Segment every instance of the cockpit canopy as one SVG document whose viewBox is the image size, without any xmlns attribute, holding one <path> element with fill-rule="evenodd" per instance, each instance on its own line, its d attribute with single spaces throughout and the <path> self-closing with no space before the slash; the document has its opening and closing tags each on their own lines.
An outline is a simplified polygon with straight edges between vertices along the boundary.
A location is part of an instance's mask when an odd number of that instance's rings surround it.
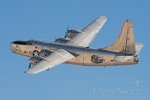
<svg viewBox="0 0 150 100">
<path fill-rule="evenodd" d="M 15 41 L 11 43 L 13 43 L 13 44 L 26 45 L 31 45 L 33 44 L 29 41 Z"/>
</svg>

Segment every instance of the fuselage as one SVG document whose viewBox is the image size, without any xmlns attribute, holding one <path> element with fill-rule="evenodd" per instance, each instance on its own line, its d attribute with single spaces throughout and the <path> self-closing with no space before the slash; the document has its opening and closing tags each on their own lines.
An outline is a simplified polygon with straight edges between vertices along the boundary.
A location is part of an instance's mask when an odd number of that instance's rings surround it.
<svg viewBox="0 0 150 100">
<path fill-rule="evenodd" d="M 11 43 L 10 47 L 12 51 L 13 52 L 17 54 L 23 55 L 28 57 L 32 57 L 37 55 L 43 50 L 49 50 L 53 52 L 58 49 L 64 49 L 66 50 L 75 56 L 77 56 L 76 57 L 66 62 L 67 63 L 72 64 L 76 64 L 90 66 L 106 66 L 123 65 L 136 64 L 138 63 L 138 59 L 135 57 L 131 55 L 126 55 L 128 54 L 122 53 L 114 52 L 101 49 L 97 49 L 87 48 L 76 46 L 72 46 L 59 43 L 52 43 L 44 41 L 28 40 L 30 41 L 15 41 Z M 131 56 L 131 59 L 128 60 L 124 62 L 119 62 L 115 60 L 116 56 Z"/>
</svg>

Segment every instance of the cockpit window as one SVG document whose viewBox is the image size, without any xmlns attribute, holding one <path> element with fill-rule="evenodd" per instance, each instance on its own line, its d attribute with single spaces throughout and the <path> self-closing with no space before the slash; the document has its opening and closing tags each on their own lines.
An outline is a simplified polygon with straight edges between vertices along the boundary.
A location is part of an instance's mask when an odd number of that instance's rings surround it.
<svg viewBox="0 0 150 100">
<path fill-rule="evenodd" d="M 27 41 L 15 41 L 12 43 L 16 44 L 25 45 L 31 45 L 31 42 Z"/>
</svg>

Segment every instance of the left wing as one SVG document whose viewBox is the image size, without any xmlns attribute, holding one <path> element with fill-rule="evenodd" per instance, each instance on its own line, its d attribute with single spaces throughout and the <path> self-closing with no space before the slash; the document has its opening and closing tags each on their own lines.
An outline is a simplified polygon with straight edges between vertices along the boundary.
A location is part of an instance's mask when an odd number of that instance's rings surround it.
<svg viewBox="0 0 150 100">
<path fill-rule="evenodd" d="M 58 49 L 58 50 L 48 56 L 49 57 L 43 58 L 43 60 L 37 63 L 37 64 L 30 68 L 26 71 L 24 72 L 30 74 L 35 74 L 43 71 L 53 67 L 60 64 L 65 62 L 75 57 L 75 56 L 70 53 L 67 51 L 63 49 Z"/>
<path fill-rule="evenodd" d="M 86 27 L 77 35 L 66 44 L 76 46 L 88 47 L 89 45 L 96 35 L 100 30 L 106 21 L 107 20 L 105 16 L 101 16 L 96 19 Z"/>
</svg>

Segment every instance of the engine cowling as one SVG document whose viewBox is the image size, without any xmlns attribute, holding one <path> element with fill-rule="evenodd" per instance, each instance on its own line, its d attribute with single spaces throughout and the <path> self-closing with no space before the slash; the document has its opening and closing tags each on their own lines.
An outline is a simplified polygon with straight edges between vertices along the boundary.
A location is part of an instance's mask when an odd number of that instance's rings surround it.
<svg viewBox="0 0 150 100">
<path fill-rule="evenodd" d="M 39 56 L 44 57 L 45 57 L 51 54 L 52 52 L 52 51 L 45 49 L 47 50 L 41 50 L 41 53 L 40 51 Z"/>
<path fill-rule="evenodd" d="M 64 38 L 59 38 L 55 40 L 55 42 L 62 43 L 66 43 L 70 40 L 68 40 Z"/>
<path fill-rule="evenodd" d="M 79 31 L 71 29 L 72 30 L 68 30 L 65 37 L 69 38 L 70 39 L 74 38 L 76 35 L 80 33 Z"/>
<path fill-rule="evenodd" d="M 41 61 L 43 59 L 39 57 L 34 57 L 36 56 L 32 57 L 29 59 L 30 63 L 30 64 L 34 65 Z"/>
</svg>

